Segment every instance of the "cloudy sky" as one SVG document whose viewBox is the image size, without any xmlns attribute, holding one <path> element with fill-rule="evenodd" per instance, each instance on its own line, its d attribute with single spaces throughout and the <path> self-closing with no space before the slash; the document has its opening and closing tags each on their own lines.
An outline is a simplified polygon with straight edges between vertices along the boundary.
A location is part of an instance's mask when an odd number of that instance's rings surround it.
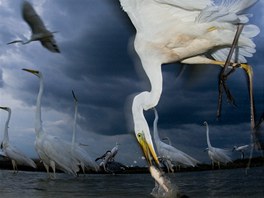
<svg viewBox="0 0 264 198">
<path fill-rule="evenodd" d="M 38 78 L 20 69 L 27 68 L 40 70 L 44 74 L 45 86 L 42 108 L 43 124 L 46 132 L 71 141 L 74 107 L 71 91 L 73 88 L 79 100 L 78 131 L 78 141 L 89 145 L 86 150 L 95 158 L 115 146 L 116 142 L 120 143 L 117 160 L 127 165 L 135 164 L 134 160 L 142 166 L 141 152 L 134 137 L 130 114 L 131 99 L 135 94 L 145 90 L 149 90 L 149 85 L 138 65 L 138 60 L 132 48 L 133 35 L 135 31 L 126 14 L 122 10 L 118 0 L 77 0 L 35 0 L 30 1 L 50 31 L 57 31 L 55 37 L 61 51 L 60 55 L 52 53 L 41 46 L 39 42 L 33 42 L 27 45 L 6 45 L 6 43 L 16 39 L 28 39 L 31 33 L 29 27 L 22 19 L 20 7 L 22 0 L 0 0 L 0 106 L 10 106 L 13 110 L 10 125 L 10 141 L 19 148 L 33 157 L 37 156 L 33 145 L 35 137 L 34 128 L 34 115 L 36 98 L 38 90 Z M 206 143 L 205 128 L 202 124 L 205 120 L 209 123 L 212 144 L 217 147 L 231 148 L 235 145 L 249 144 L 250 121 L 249 104 L 246 79 L 242 71 L 238 71 L 227 81 L 236 100 L 237 108 L 233 108 L 224 100 L 221 120 L 216 121 L 217 97 L 217 80 L 219 68 L 212 66 L 201 66 L 207 71 L 202 74 L 198 70 L 194 70 L 187 66 L 179 76 L 181 65 L 171 64 L 163 66 L 164 87 L 162 96 L 157 108 L 160 118 L 158 125 L 160 136 L 170 138 L 174 146 L 203 162 L 208 162 L 208 155 L 202 151 L 207 147 Z M 263 57 L 264 49 L 263 21 L 264 17 L 264 3 L 262 1 L 247 11 L 255 15 L 249 20 L 260 27 L 261 32 L 255 39 L 257 46 L 257 53 L 248 60 L 254 67 L 254 93 L 257 112 L 257 117 L 264 111 L 264 77 Z M 0 111 L 0 131 L 3 131 L 5 120 L 7 116 L 6 112 Z M 151 110 L 145 114 L 150 125 L 153 121 L 153 113 Z M 240 156 L 234 154 L 234 159 Z M 193 73 L 197 74 L 194 79 Z"/>
</svg>

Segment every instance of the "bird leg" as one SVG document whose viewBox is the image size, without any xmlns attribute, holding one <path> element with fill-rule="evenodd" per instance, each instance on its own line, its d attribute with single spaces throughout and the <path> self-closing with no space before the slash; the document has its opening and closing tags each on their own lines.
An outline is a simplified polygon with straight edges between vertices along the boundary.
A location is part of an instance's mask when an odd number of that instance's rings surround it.
<svg viewBox="0 0 264 198">
<path fill-rule="evenodd" d="M 221 115 L 222 102 L 223 90 L 224 90 L 227 96 L 228 102 L 234 105 L 235 105 L 235 103 L 230 91 L 227 87 L 226 82 L 228 76 L 233 72 L 232 70 L 226 74 L 225 72 L 230 64 L 234 51 L 237 46 L 239 38 L 244 26 L 243 24 L 239 24 L 237 27 L 237 31 L 234 38 L 232 45 L 225 63 L 219 76 L 219 85 L 218 83 L 219 88 L 218 105 L 217 113 L 217 117 L 218 119 Z"/>
</svg>

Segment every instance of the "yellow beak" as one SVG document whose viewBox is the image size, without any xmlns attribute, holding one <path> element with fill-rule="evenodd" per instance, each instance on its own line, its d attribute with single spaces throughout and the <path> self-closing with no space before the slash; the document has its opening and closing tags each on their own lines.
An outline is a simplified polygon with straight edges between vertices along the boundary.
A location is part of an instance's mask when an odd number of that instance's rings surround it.
<svg viewBox="0 0 264 198">
<path fill-rule="evenodd" d="M 153 158 L 155 162 L 156 162 L 158 166 L 160 165 L 157 155 L 153 147 L 153 145 L 147 142 L 143 134 L 141 134 L 140 138 L 138 134 L 138 141 L 141 147 L 146 159 L 150 166 L 151 164 L 152 166 L 152 160 Z"/>
</svg>

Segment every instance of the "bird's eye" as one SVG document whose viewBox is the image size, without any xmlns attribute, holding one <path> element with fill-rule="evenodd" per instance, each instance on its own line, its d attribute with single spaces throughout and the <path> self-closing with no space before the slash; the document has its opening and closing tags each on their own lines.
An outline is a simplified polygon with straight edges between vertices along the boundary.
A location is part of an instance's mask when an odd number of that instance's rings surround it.
<svg viewBox="0 0 264 198">
<path fill-rule="evenodd" d="M 137 136 L 140 138 L 142 136 L 140 132 Z"/>
</svg>

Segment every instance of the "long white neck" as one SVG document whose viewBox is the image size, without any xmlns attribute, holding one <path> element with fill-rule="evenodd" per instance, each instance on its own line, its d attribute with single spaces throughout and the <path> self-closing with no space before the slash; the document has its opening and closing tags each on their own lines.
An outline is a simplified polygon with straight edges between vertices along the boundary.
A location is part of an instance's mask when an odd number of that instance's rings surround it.
<svg viewBox="0 0 264 198">
<path fill-rule="evenodd" d="M 158 131 L 157 125 L 159 117 L 156 109 L 154 109 L 155 117 L 153 124 L 153 130 L 154 136 L 154 140 L 157 146 L 157 143 L 161 141 L 159 136 Z"/>
<path fill-rule="evenodd" d="M 74 104 L 75 104 L 74 122 L 73 127 L 72 143 L 72 149 L 73 149 L 75 144 L 76 138 L 76 130 L 77 118 L 78 108 L 78 104 L 76 100 Z"/>
<path fill-rule="evenodd" d="M 209 127 L 207 123 L 208 122 L 205 122 L 206 130 L 207 142 L 208 148 L 211 147 L 212 147 L 210 142 L 209 135 Z"/>
<path fill-rule="evenodd" d="M 40 74 L 39 79 L 39 90 L 37 98 L 36 106 L 35 119 L 35 130 L 37 137 L 42 131 L 42 127 L 41 110 L 41 102 L 44 89 L 44 85 L 43 78 L 42 74 Z"/>
<path fill-rule="evenodd" d="M 8 131 L 10 118 L 11 118 L 11 110 L 12 109 L 8 110 L 8 116 L 5 124 L 4 135 L 3 139 L 3 143 L 8 143 L 9 141 Z"/>
<path fill-rule="evenodd" d="M 149 97 L 150 93 L 148 92 L 143 92 L 134 97 L 132 108 L 132 112 L 134 124 L 134 127 L 135 133 L 139 132 L 143 132 L 145 136 L 146 139 L 151 146 L 153 146 L 153 142 L 152 142 L 149 129 L 148 124 L 144 116 L 144 108 L 143 108 L 145 101 L 145 99 Z"/>
</svg>

